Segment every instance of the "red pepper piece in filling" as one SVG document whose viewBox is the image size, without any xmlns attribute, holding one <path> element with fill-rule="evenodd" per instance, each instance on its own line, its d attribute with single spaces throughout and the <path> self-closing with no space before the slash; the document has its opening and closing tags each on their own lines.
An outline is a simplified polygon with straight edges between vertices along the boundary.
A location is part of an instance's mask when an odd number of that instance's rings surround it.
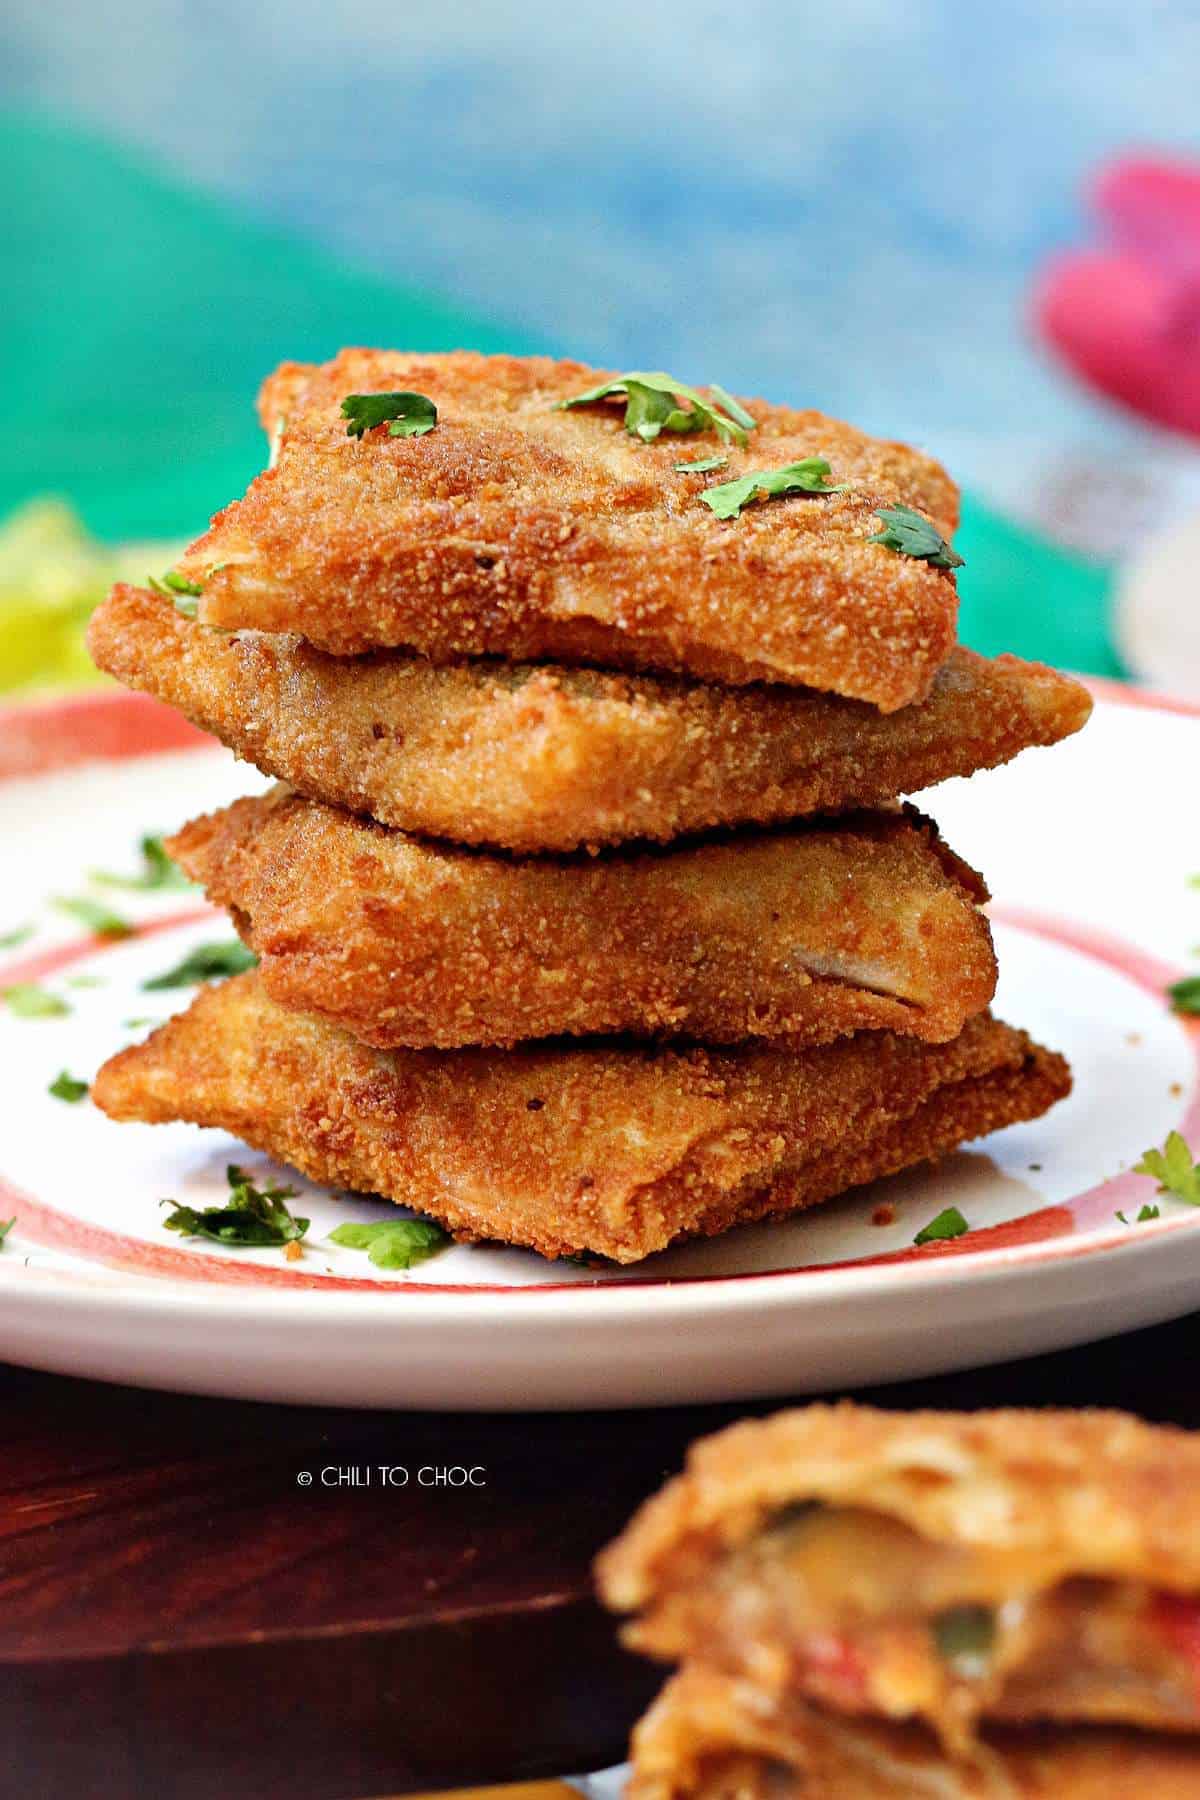
<svg viewBox="0 0 1200 1800">
<path fill-rule="evenodd" d="M 867 1669 L 864 1659 L 848 1638 L 839 1634 L 829 1633 L 808 1637 L 798 1661 L 799 1679 L 807 1693 L 846 1710 L 857 1710 L 864 1705 L 868 1697 Z"/>
<path fill-rule="evenodd" d="M 1200 1598 L 1161 1592 L 1155 1596 L 1153 1604 L 1154 1624 L 1178 1656 L 1186 1662 L 1192 1674 L 1196 1709 L 1200 1713 Z"/>
</svg>

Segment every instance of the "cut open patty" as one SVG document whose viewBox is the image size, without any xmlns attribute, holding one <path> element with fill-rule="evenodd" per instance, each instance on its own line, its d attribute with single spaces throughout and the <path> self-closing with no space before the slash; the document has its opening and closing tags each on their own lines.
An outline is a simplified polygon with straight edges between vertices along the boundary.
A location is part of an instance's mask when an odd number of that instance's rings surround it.
<svg viewBox="0 0 1200 1800">
<path fill-rule="evenodd" d="M 647 1505 L 600 1563 L 602 1588 L 612 1605 L 635 1614 L 628 1639 L 651 1654 L 686 1663 L 700 1657 L 752 1685 L 765 1712 L 799 1698 L 847 1715 L 922 1720 L 958 1752 L 970 1751 L 982 1722 L 1070 1721 L 1200 1731 L 1200 1537 L 1195 1528 L 1200 1439 L 1104 1413 L 890 1414 L 846 1406 L 813 1408 L 734 1428 L 693 1448 L 687 1471 Z"/>
<path fill-rule="evenodd" d="M 970 1758 L 951 1758 L 933 1734 L 919 1727 L 854 1717 L 797 1700 L 765 1713 L 747 1684 L 704 1665 L 692 1664 L 670 1680 L 634 1733 L 627 1800 L 1200 1800 L 1200 1739 L 1170 1738 L 1129 1730 L 1053 1727 L 989 1729 Z"/>
</svg>

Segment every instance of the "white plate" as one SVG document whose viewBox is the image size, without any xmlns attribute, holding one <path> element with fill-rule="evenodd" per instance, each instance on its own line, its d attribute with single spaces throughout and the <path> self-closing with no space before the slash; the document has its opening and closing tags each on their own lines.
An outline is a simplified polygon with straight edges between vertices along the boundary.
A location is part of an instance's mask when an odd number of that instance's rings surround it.
<svg viewBox="0 0 1200 1800">
<path fill-rule="evenodd" d="M 361 1255 L 327 1242 L 337 1222 L 390 1214 L 380 1203 L 303 1188 L 297 1207 L 313 1219 L 303 1261 L 183 1241 L 162 1229 L 162 1197 L 204 1205 L 221 1195 L 229 1158 L 266 1167 L 221 1134 L 112 1124 L 87 1105 L 66 1105 L 46 1092 L 60 1068 L 85 1077 L 116 1047 L 134 1039 L 130 1016 L 163 1016 L 189 995 L 142 993 L 140 982 L 229 926 L 185 893 L 130 896 L 140 934 L 116 945 L 81 939 L 48 899 L 82 891 L 89 868 L 134 865 L 137 840 L 257 785 L 259 779 L 151 702 L 110 694 L 0 716 L 0 828 L 9 851 L 0 934 L 29 917 L 38 933 L 0 962 L 0 985 L 36 978 L 70 1002 L 69 1017 L 27 1021 L 0 1013 L 5 1128 L 0 1139 L 0 1215 L 18 1218 L 0 1258 L 0 1357 L 44 1368 L 196 1392 L 362 1406 L 511 1409 L 654 1404 L 821 1390 L 935 1372 L 1072 1344 L 1184 1313 L 1200 1299 L 1200 1212 L 1155 1194 L 1153 1182 L 1125 1171 L 1177 1126 L 1200 1148 L 1197 1025 L 1171 1014 L 1162 995 L 1200 940 L 1200 892 L 1187 883 L 1200 858 L 1186 798 L 1200 763 L 1200 711 L 1105 687 L 1093 721 L 1077 740 L 936 792 L 931 803 L 954 847 L 989 875 L 1002 973 L 996 1009 L 1071 1058 L 1076 1092 L 1044 1119 L 783 1224 L 752 1226 L 609 1276 L 504 1248 L 455 1247 L 406 1275 L 379 1276 Z M 914 1251 L 914 1233 L 951 1202 L 970 1220 L 970 1236 Z M 1161 1204 L 1159 1221 L 1125 1226 L 1144 1200 Z M 881 1226 L 871 1216 L 885 1197 L 897 1216 Z"/>
</svg>

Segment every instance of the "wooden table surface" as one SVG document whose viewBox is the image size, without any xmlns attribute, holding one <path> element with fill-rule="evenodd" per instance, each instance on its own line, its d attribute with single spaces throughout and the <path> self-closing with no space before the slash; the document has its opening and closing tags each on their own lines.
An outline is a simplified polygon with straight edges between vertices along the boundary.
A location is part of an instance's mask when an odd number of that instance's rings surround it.
<svg viewBox="0 0 1200 1800">
<path fill-rule="evenodd" d="M 601 1414 L 511 1416 L 351 1413 L 195 1399 L 87 1383 L 0 1367 L 0 1762 L 22 1800 L 158 1800 L 333 1800 L 583 1770 L 621 1759 L 629 1725 L 657 1685 L 659 1672 L 622 1653 L 589 1592 L 589 1561 L 644 1496 L 678 1466 L 689 1440 L 735 1417 L 782 1403 Z M 883 1405 L 1109 1404 L 1193 1426 L 1200 1411 L 1195 1373 L 1200 1315 L 1171 1325 L 1047 1358 L 875 1392 Z M 435 1471 L 476 1468 L 475 1486 L 444 1486 Z"/>
</svg>

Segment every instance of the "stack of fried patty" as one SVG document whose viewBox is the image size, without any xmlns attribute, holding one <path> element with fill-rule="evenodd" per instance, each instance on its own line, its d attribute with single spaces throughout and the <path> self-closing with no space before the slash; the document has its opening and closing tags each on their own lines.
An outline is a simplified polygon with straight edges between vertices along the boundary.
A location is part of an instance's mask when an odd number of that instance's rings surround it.
<svg viewBox="0 0 1200 1800">
<path fill-rule="evenodd" d="M 955 648 L 957 490 L 936 462 L 818 415 L 691 389 L 657 373 L 607 377 L 571 361 L 348 350 L 324 366 L 284 365 L 260 396 L 273 463 L 190 549 L 162 594 L 119 585 L 93 619 L 89 645 L 99 666 L 170 703 L 285 785 L 187 825 L 169 846 L 260 957 L 258 970 L 203 992 L 188 1012 L 105 1065 L 93 1094 L 113 1117 L 220 1126 L 326 1183 L 383 1195 L 435 1217 L 455 1235 L 633 1262 L 681 1238 L 788 1213 L 1044 1110 L 1069 1089 L 1066 1064 L 987 1012 L 996 973 L 981 881 L 899 797 L 1069 735 L 1088 717 L 1086 692 L 1047 668 Z"/>
</svg>

